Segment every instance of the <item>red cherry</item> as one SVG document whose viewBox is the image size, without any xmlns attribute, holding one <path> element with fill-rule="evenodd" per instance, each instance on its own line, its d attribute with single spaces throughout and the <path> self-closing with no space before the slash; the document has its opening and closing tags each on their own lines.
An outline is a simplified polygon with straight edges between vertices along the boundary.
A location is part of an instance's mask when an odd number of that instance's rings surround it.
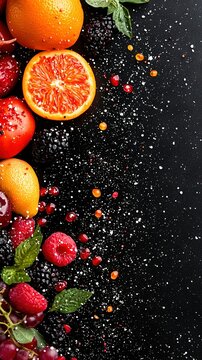
<svg viewBox="0 0 202 360">
<path fill-rule="evenodd" d="M 8 339 L 4 341 L 0 344 L 0 359 L 3 360 L 14 360 L 14 359 L 16 355 L 16 347 L 12 340 Z"/>
<path fill-rule="evenodd" d="M 71 223 L 72 222 L 76 221 L 78 217 L 76 213 L 74 212 L 68 212 L 66 215 L 65 219 L 66 221 Z"/>
<path fill-rule="evenodd" d="M 80 258 L 83 260 L 87 260 L 89 257 L 91 253 L 89 248 L 82 248 L 80 251 Z"/>
<path fill-rule="evenodd" d="M 65 331 L 67 334 L 71 332 L 72 328 L 68 325 L 66 323 L 63 327 Z"/>
<path fill-rule="evenodd" d="M 55 196 L 59 195 L 59 191 L 58 187 L 54 186 L 52 188 L 51 186 L 48 190 L 49 195 L 54 196 Z"/>
<path fill-rule="evenodd" d="M 48 189 L 44 187 L 43 186 L 40 190 L 40 196 L 43 197 L 47 195 L 48 193 Z"/>
<path fill-rule="evenodd" d="M 37 348 L 37 341 L 35 337 L 34 337 L 30 343 L 28 343 L 24 344 L 24 347 L 30 350 L 33 350 Z"/>
<path fill-rule="evenodd" d="M 83 233 L 81 233 L 78 237 L 79 241 L 83 243 L 87 243 L 89 239 L 87 235 Z"/>
<path fill-rule="evenodd" d="M 15 359 L 16 360 L 28 360 L 29 358 L 29 352 L 25 351 L 27 350 L 20 349 L 17 353 Z"/>
<path fill-rule="evenodd" d="M 46 346 L 46 347 L 39 351 L 39 360 L 57 360 L 58 358 L 58 354 L 55 348 Z"/>
<path fill-rule="evenodd" d="M 46 208 L 46 212 L 48 215 L 53 214 L 56 208 L 55 204 L 53 203 L 51 203 L 47 205 Z"/>
<path fill-rule="evenodd" d="M 102 262 L 102 258 L 99 256 L 95 256 L 92 260 L 92 262 L 93 266 L 97 266 Z"/>
<path fill-rule="evenodd" d="M 67 282 L 65 281 L 59 281 L 59 282 L 55 284 L 54 289 L 58 292 L 60 292 L 64 290 L 67 286 Z"/>
<path fill-rule="evenodd" d="M 125 84 L 124 86 L 123 84 L 123 90 L 127 93 L 129 93 L 133 92 L 133 86 L 129 84 Z"/>
<path fill-rule="evenodd" d="M 120 81 L 119 75 L 112 75 L 110 78 L 110 83 L 114 86 L 118 86 Z"/>
</svg>

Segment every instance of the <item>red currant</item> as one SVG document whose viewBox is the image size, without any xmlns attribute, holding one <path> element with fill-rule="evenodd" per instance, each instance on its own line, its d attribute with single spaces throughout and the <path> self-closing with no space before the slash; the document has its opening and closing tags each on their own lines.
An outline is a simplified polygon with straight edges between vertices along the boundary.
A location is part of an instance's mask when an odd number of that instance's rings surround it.
<svg viewBox="0 0 202 360">
<path fill-rule="evenodd" d="M 72 222 L 76 221 L 78 217 L 76 213 L 74 212 L 68 212 L 66 215 L 65 220 L 68 222 Z"/>
<path fill-rule="evenodd" d="M 123 84 L 123 90 L 127 93 L 131 93 L 133 90 L 133 86 L 129 84 L 125 84 L 124 86 Z"/>
<path fill-rule="evenodd" d="M 112 193 L 112 198 L 116 199 L 119 195 L 118 192 L 116 192 L 116 191 Z"/>
<path fill-rule="evenodd" d="M 43 186 L 40 190 L 40 196 L 43 197 L 47 195 L 48 193 L 48 189 L 44 187 Z"/>
<path fill-rule="evenodd" d="M 89 239 L 87 235 L 83 233 L 81 233 L 78 237 L 79 241 L 83 243 L 87 243 Z"/>
<path fill-rule="evenodd" d="M 38 210 L 39 212 L 43 212 L 45 210 L 46 206 L 46 202 L 42 201 L 41 201 L 38 206 Z"/>
<path fill-rule="evenodd" d="M 65 331 L 67 334 L 71 332 L 72 328 L 68 325 L 66 323 L 63 327 Z"/>
<path fill-rule="evenodd" d="M 56 283 L 54 287 L 57 292 L 60 292 L 64 290 L 67 286 L 67 282 L 65 281 L 58 281 L 60 282 Z"/>
<path fill-rule="evenodd" d="M 60 195 L 59 194 L 59 188 L 55 186 L 51 187 L 48 189 L 48 191 L 49 195 L 54 196 Z"/>
<path fill-rule="evenodd" d="M 119 75 L 112 75 L 110 78 L 110 83 L 114 86 L 118 86 L 119 85 L 119 81 L 120 81 Z"/>
<path fill-rule="evenodd" d="M 97 266 L 102 262 L 102 258 L 99 256 L 95 256 L 92 260 L 92 262 L 93 266 Z"/>
<path fill-rule="evenodd" d="M 56 208 L 55 204 L 53 203 L 51 203 L 47 205 L 46 208 L 46 212 L 48 215 L 53 214 Z"/>
<path fill-rule="evenodd" d="M 47 219 L 45 218 L 40 218 L 37 220 L 37 224 L 42 227 L 46 225 L 47 223 Z"/>
<path fill-rule="evenodd" d="M 89 248 L 82 248 L 80 251 L 80 258 L 83 260 L 87 260 L 89 257 L 91 253 Z"/>
</svg>

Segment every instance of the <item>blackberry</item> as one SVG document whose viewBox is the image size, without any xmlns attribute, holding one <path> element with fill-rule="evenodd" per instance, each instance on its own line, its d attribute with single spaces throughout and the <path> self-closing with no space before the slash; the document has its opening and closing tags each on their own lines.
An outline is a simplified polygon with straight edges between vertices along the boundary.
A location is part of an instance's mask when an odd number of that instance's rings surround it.
<svg viewBox="0 0 202 360">
<path fill-rule="evenodd" d="M 8 236 L 8 232 L 5 230 L 0 230 L 0 269 L 4 266 L 12 265 L 14 254 L 12 243 Z"/>
<path fill-rule="evenodd" d="M 68 356 L 69 354 L 70 341 L 69 336 L 65 331 L 63 327 L 65 324 L 69 324 L 69 319 L 70 315 L 66 315 L 53 313 L 48 313 L 45 317 L 41 324 L 38 326 L 38 330 L 43 334 L 44 338 L 47 342 L 49 344 L 57 349 L 59 354 L 64 356 Z"/>
<path fill-rule="evenodd" d="M 29 269 L 28 272 L 31 278 L 31 283 L 34 288 L 38 291 L 44 295 L 48 295 L 52 292 L 54 292 L 54 285 L 59 281 L 64 279 L 64 274 L 63 276 L 62 270 L 52 264 L 40 259 L 40 261 L 37 261 L 34 266 Z"/>
<path fill-rule="evenodd" d="M 34 162 L 42 164 L 49 163 L 65 157 L 67 155 L 69 147 L 69 134 L 66 128 L 57 129 L 56 127 L 53 127 L 49 129 L 44 129 L 36 132 L 32 143 L 32 154 Z"/>
<path fill-rule="evenodd" d="M 104 51 L 112 40 L 113 36 L 113 27 L 114 29 L 113 22 L 111 16 L 100 16 L 95 18 L 91 18 L 89 22 L 84 27 L 82 34 L 83 42 L 84 46 L 84 50 L 91 56 L 97 57 L 103 51 Z"/>
</svg>

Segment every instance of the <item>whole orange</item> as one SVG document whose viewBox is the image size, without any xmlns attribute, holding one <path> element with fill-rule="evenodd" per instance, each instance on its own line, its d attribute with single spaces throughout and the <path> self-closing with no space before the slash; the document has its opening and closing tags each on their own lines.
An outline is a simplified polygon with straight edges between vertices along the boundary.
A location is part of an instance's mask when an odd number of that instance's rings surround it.
<svg viewBox="0 0 202 360">
<path fill-rule="evenodd" d="M 7 0 L 6 15 L 7 24 L 11 33 L 17 40 L 17 42 L 23 46 L 33 49 L 42 50 L 63 49 L 71 47 L 77 40 L 80 34 L 83 23 L 84 15 L 80 0 Z"/>
</svg>

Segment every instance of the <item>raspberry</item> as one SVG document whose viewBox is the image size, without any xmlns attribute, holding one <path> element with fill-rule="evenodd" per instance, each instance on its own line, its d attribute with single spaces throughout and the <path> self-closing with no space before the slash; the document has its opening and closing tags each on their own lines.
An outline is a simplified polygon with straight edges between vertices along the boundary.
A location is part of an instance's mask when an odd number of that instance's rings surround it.
<svg viewBox="0 0 202 360">
<path fill-rule="evenodd" d="M 11 289 L 9 293 L 9 297 L 11 304 L 17 311 L 27 314 L 34 315 L 47 309 L 47 301 L 44 297 L 28 284 L 24 283 L 20 283 L 15 286 Z"/>
<path fill-rule="evenodd" d="M 19 217 L 12 223 L 12 227 L 10 231 L 10 236 L 12 243 L 15 249 L 21 242 L 22 242 L 29 238 L 29 237 L 33 235 L 35 227 L 35 223 L 34 219 L 23 219 L 22 217 Z"/>
<path fill-rule="evenodd" d="M 59 267 L 65 266 L 71 263 L 76 258 L 77 248 L 76 244 L 73 239 L 69 236 L 63 233 L 59 232 L 55 232 L 46 239 L 42 247 L 43 254 L 47 261 L 48 261 Z"/>
</svg>

